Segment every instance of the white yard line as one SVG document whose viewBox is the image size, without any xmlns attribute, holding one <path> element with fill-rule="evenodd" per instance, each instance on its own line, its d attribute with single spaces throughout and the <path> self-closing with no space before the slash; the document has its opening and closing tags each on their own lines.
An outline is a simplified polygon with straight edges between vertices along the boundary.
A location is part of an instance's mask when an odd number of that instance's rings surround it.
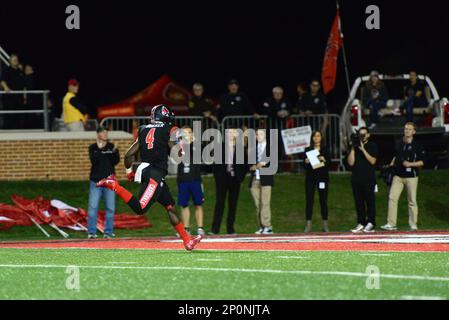
<svg viewBox="0 0 449 320">
<path fill-rule="evenodd" d="M 367 273 L 357 272 L 322 271 L 296 270 L 286 270 L 264 269 L 250 269 L 228 268 L 218 268 L 196 267 L 184 267 L 162 266 L 118 266 L 86 265 L 76 266 L 83 269 L 119 269 L 142 270 L 168 270 L 191 271 L 201 271 L 224 272 L 258 273 L 288 274 L 307 275 L 322 275 L 339 276 L 360 277 L 365 278 L 372 275 Z M 438 277 L 414 275 L 388 274 L 380 274 L 380 278 L 413 280 L 436 281 L 442 281 L 449 282 L 449 277 Z M 58 265 L 40 264 L 32 265 L 22 264 L 18 265 L 10 264 L 0 264 L 0 268 L 49 268 L 66 268 L 70 265 Z"/>
<path fill-rule="evenodd" d="M 446 300 L 446 298 L 445 297 L 437 296 L 416 296 L 406 295 L 399 298 L 402 300 Z"/>
<path fill-rule="evenodd" d="M 114 264 L 135 264 L 138 262 L 109 262 L 107 263 Z"/>
<path fill-rule="evenodd" d="M 358 255 L 363 256 L 392 256 L 392 254 L 388 254 L 376 253 L 361 253 Z"/>
<path fill-rule="evenodd" d="M 196 259 L 196 261 L 223 261 L 223 259 L 218 259 L 212 258 L 208 259 L 210 258 L 199 258 L 201 259 Z"/>
<path fill-rule="evenodd" d="M 284 259 L 306 259 L 306 257 L 300 256 L 277 256 L 277 258 Z"/>
</svg>

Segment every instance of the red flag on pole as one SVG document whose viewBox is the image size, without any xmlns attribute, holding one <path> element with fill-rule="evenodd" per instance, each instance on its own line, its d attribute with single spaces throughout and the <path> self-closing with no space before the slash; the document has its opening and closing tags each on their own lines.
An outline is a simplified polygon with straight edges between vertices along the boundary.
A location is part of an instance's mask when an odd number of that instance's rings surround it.
<svg viewBox="0 0 449 320">
<path fill-rule="evenodd" d="M 340 24 L 340 20 L 339 11 L 337 7 L 336 15 L 332 27 L 326 46 L 322 69 L 322 80 L 323 90 L 325 94 L 326 94 L 334 88 L 336 80 L 337 60 L 339 51 L 343 44 L 343 38 L 341 33 Z"/>
</svg>

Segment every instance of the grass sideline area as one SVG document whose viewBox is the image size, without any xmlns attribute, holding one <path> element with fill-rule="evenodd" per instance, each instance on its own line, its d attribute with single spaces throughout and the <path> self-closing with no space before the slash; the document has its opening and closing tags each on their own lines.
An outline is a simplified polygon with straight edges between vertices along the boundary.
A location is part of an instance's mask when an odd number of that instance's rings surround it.
<svg viewBox="0 0 449 320">
<path fill-rule="evenodd" d="M 275 184 L 272 195 L 272 222 L 275 233 L 294 233 L 303 232 L 305 221 L 305 186 L 303 173 L 294 175 L 279 175 L 275 177 Z M 438 171 L 425 171 L 421 173 L 418 189 L 419 219 L 419 229 L 449 229 L 449 205 L 447 201 L 448 193 L 449 170 Z M 0 203 L 12 203 L 9 197 L 13 194 L 19 194 L 28 198 L 39 196 L 52 199 L 59 199 L 73 206 L 87 208 L 88 198 L 88 181 L 25 181 L 15 182 L 1 181 Z M 329 222 L 331 231 L 347 231 L 355 225 L 356 218 L 349 173 L 332 174 L 329 189 Z M 165 212 L 159 204 L 154 204 L 147 214 L 154 227 L 138 230 L 115 230 L 117 237 L 139 236 L 170 235 L 174 234 Z M 248 188 L 248 177 L 242 184 L 235 227 L 237 233 L 253 233 L 257 228 L 253 201 Z M 0 231 L 0 240 L 47 239 L 36 227 L 15 227 L 7 231 Z M 208 232 L 212 219 L 215 200 L 215 183 L 213 177 L 204 177 L 203 181 L 205 193 L 205 227 Z M 379 191 L 376 196 L 377 218 L 378 227 L 386 223 L 388 196 L 389 188 L 378 178 Z M 408 215 L 406 195 L 405 190 L 401 197 L 398 213 L 398 226 L 400 230 L 408 230 Z M 319 211 L 318 194 L 315 194 L 314 221 L 313 231 L 321 232 L 321 219 Z M 131 212 L 131 210 L 117 197 L 117 212 Z M 175 198 L 177 191 L 175 178 L 167 178 L 169 186 Z M 133 183 L 122 182 L 124 186 L 134 193 L 138 192 L 139 185 Z M 85 233 L 68 230 L 71 237 L 85 237 Z M 47 231 L 53 236 L 49 239 L 61 238 L 59 234 L 47 226 Z M 222 223 L 221 233 L 225 232 L 225 223 Z M 194 231 L 195 225 L 194 218 L 191 225 Z M 225 210 L 224 222 L 227 217 Z"/>
<path fill-rule="evenodd" d="M 0 249 L 0 299 L 193 299 L 198 300 L 221 299 L 237 300 L 245 299 L 413 299 L 425 297 L 432 299 L 448 299 L 449 275 L 447 269 L 447 253 L 397 252 L 379 254 L 353 251 L 328 252 L 296 251 L 223 251 L 219 252 L 198 250 L 191 254 L 181 251 L 149 250 L 135 250 L 25 249 Z M 368 268 L 378 268 L 381 277 L 370 280 Z M 78 283 L 69 277 L 74 272 L 73 266 L 77 266 Z"/>
</svg>

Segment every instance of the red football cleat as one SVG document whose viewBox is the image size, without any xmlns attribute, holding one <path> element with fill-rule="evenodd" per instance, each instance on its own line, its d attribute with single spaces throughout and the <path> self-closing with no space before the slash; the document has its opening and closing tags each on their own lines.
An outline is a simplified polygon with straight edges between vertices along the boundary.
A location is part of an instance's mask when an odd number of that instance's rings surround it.
<svg viewBox="0 0 449 320">
<path fill-rule="evenodd" d="M 185 247 L 187 251 L 192 251 L 197 244 L 201 241 L 203 237 L 202 235 L 198 235 L 197 237 L 191 238 L 189 242 L 185 243 Z"/>
<path fill-rule="evenodd" d="M 110 175 L 110 176 L 99 181 L 96 185 L 98 187 L 104 187 L 114 191 L 116 191 L 116 190 L 119 185 L 119 184 L 114 175 Z"/>
</svg>

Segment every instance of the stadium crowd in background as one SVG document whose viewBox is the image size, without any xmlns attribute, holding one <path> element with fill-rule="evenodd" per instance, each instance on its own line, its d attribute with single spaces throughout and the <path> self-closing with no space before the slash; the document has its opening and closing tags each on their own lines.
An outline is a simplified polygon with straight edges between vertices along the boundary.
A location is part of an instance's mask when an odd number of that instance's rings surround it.
<svg viewBox="0 0 449 320">
<path fill-rule="evenodd" d="M 218 103 L 206 96 L 203 83 L 194 83 L 192 87 L 193 94 L 188 103 L 188 115 L 204 117 L 205 127 L 215 127 L 227 116 L 251 116 L 256 120 L 257 136 L 257 164 L 250 166 L 235 164 L 238 131 L 234 129 L 229 130 L 233 143 L 228 151 L 223 143 L 223 154 L 229 155 L 231 164 L 212 165 L 216 186 L 216 200 L 211 234 L 219 234 L 226 198 L 228 202 L 227 234 L 236 234 L 234 225 L 241 184 L 247 172 L 250 172 L 250 191 L 255 204 L 259 228 L 257 234 L 273 234 L 271 222 L 271 192 L 274 182 L 273 176 L 259 176 L 258 169 L 268 164 L 259 161 L 261 152 L 267 148 L 268 141 L 265 129 L 288 129 L 288 118 L 292 115 L 311 116 L 328 114 L 327 98 L 321 89 L 320 81 L 313 79 L 309 84 L 299 83 L 296 87 L 297 97 L 294 105 L 286 95 L 283 87 L 274 85 L 270 96 L 261 103 L 253 104 L 250 98 L 241 90 L 238 80 L 233 79 L 228 82 L 227 91 L 219 98 Z M 372 232 L 376 225 L 375 191 L 376 187 L 375 166 L 378 153 L 377 146 L 369 140 L 369 129 L 374 128 L 379 122 L 382 108 L 386 107 L 388 89 L 380 79 L 379 72 L 373 70 L 362 92 L 363 105 L 370 109 L 370 128 L 363 127 L 359 130 L 360 142 L 353 145 L 348 157 L 348 163 L 352 169 L 351 182 L 357 214 L 357 225 L 352 232 Z M 417 230 L 418 208 L 416 198 L 419 168 L 423 166 L 424 156 L 423 147 L 412 138 L 417 129 L 413 121 L 413 109 L 427 106 L 424 83 L 417 78 L 417 74 L 413 69 L 410 73 L 410 82 L 404 89 L 404 101 L 399 110 L 392 111 L 395 116 L 405 114 L 408 122 L 405 126 L 403 139 L 396 149 L 396 156 L 391 163 L 395 173 L 389 196 L 388 223 L 380 228 L 387 230 L 396 230 L 398 199 L 405 186 L 409 205 L 409 223 L 411 230 Z M 105 235 L 112 235 L 113 213 L 115 209 L 115 197 L 112 191 L 95 187 L 95 183 L 109 175 L 119 160 L 118 150 L 107 139 L 107 130 L 99 127 L 97 143 L 88 147 L 92 164 L 89 201 L 89 235 L 94 236 L 98 206 L 101 196 L 105 198 L 107 210 Z M 319 150 L 319 158 L 323 165 L 314 169 L 307 158 L 303 156 L 306 178 L 306 220 L 305 233 L 312 230 L 312 216 L 315 190 L 318 190 L 324 231 L 329 232 L 327 199 L 328 195 L 330 156 L 325 143 L 327 121 L 311 122 L 312 129 L 311 144 L 305 151 Z M 182 207 L 182 214 L 186 229 L 190 233 L 189 197 L 193 200 L 197 225 L 197 233 L 204 235 L 203 208 L 204 195 L 201 186 L 201 167 L 192 163 L 178 166 L 177 176 L 178 188 L 178 205 Z M 80 84 L 75 78 L 67 82 L 68 90 L 62 101 L 62 116 L 66 128 L 70 131 L 84 131 L 89 109 L 78 99 Z M 10 66 L 3 70 L 0 79 L 0 88 L 7 93 L 14 90 L 35 90 L 34 68 L 26 63 L 24 68 L 15 53 L 10 58 Z M 2 100 L 4 108 L 32 109 L 36 102 L 32 94 L 2 94 Z M 6 128 L 29 128 L 24 114 L 2 116 Z M 285 154 L 281 135 L 278 139 L 280 160 Z M 260 116 L 266 116 L 269 120 L 265 125 L 260 126 Z M 192 129 L 185 127 L 185 131 L 192 137 Z M 55 117 L 50 108 L 50 118 Z M 187 142 L 192 149 L 193 144 Z"/>
<path fill-rule="evenodd" d="M 25 94 L 12 94 L 11 91 L 15 91 L 28 90 L 32 89 L 32 77 L 33 71 L 31 66 L 27 65 L 24 74 L 24 69 L 17 54 L 11 54 L 9 61 L 10 65 L 2 71 L 0 82 L 0 86 L 5 93 L 2 97 L 3 107 L 8 110 L 25 110 L 26 106 L 30 106 L 31 101 L 29 99 L 29 95 Z M 25 122 L 26 116 L 23 114 L 13 114 L 11 115 L 5 115 L 3 120 L 5 129 L 21 129 L 25 128 Z"/>
</svg>

